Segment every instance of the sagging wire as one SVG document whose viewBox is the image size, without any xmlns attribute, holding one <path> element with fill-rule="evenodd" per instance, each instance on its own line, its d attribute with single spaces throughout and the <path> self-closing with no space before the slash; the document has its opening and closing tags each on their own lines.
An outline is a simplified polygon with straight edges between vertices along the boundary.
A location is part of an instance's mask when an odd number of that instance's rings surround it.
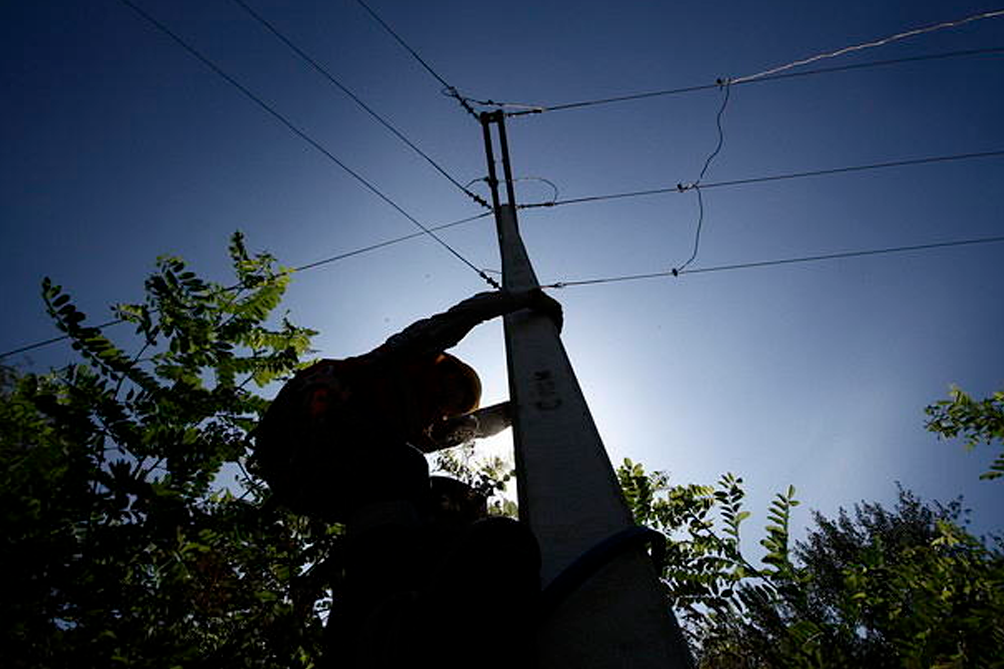
<svg viewBox="0 0 1004 669">
<path fill-rule="evenodd" d="M 726 77 L 718 79 L 717 83 L 720 88 L 724 90 L 723 100 L 716 116 L 716 123 L 718 138 L 716 146 L 706 159 L 697 180 L 689 184 L 677 183 L 677 190 L 681 193 L 691 190 L 695 191 L 697 195 L 699 212 L 693 249 L 689 258 L 679 267 L 672 270 L 676 275 L 687 267 L 697 258 L 699 250 L 702 230 L 705 214 L 701 184 L 712 162 L 721 151 L 724 141 L 724 132 L 722 122 L 723 115 L 730 99 L 731 81 Z"/>
<path fill-rule="evenodd" d="M 558 202 L 560 195 L 560 191 L 557 185 L 549 179 L 537 176 L 513 177 L 513 182 L 530 181 L 542 182 L 549 186 L 553 191 L 551 199 L 540 203 L 535 203 L 524 205 L 517 205 L 517 208 L 542 207 L 548 207 L 555 206 Z M 482 182 L 490 186 L 490 177 L 479 177 L 468 182 L 465 187 L 468 188 L 477 183 Z"/>
</svg>

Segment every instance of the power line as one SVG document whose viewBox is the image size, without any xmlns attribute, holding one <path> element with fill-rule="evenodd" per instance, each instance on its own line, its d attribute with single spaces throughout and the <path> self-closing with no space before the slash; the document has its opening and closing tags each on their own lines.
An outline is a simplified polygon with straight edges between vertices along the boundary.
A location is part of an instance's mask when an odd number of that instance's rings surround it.
<svg viewBox="0 0 1004 669">
<path fill-rule="evenodd" d="M 773 75 L 798 67 L 822 60 L 834 58 L 854 52 L 882 46 L 908 38 L 941 30 L 956 27 L 976 21 L 1004 16 L 1004 9 L 990 11 L 956 20 L 949 21 L 901 32 L 887 37 L 864 43 L 849 46 L 830 52 L 821 53 L 774 68 L 754 74 L 736 78 L 737 83 L 759 79 Z"/>
<path fill-rule="evenodd" d="M 332 256 L 294 268 L 293 272 L 301 272 L 309 270 L 392 245 L 423 236 L 425 232 L 418 232 L 402 236 Z M 457 226 L 492 215 L 493 212 L 482 212 L 482 213 L 452 222 L 432 227 L 429 230 L 438 231 Z"/>
<path fill-rule="evenodd" d="M 457 89 L 449 83 L 441 76 L 410 46 L 372 9 L 362 0 L 357 0 L 358 4 L 363 7 L 370 16 L 379 24 L 430 74 L 442 85 L 445 93 L 457 100 L 461 107 L 476 119 L 480 117 L 469 103 L 467 98 L 461 95 Z"/>
<path fill-rule="evenodd" d="M 351 99 L 372 117 L 424 159 L 444 177 L 465 194 L 483 207 L 490 208 L 489 204 L 482 197 L 471 191 L 460 183 L 426 153 L 418 147 L 389 122 L 376 112 L 353 92 L 334 77 L 330 72 L 277 29 L 275 25 L 258 13 L 243 0 L 232 0 L 254 19 L 261 24 L 303 60 Z"/>
<path fill-rule="evenodd" d="M 557 282 L 541 286 L 545 288 L 560 288 L 621 282 L 670 277 L 676 277 L 685 274 L 707 273 L 815 262 L 858 257 L 913 252 L 968 245 L 979 245 L 1004 242 L 1004 236 L 961 240 L 915 245 L 853 251 L 761 261 L 756 261 L 700 268 L 662 271 L 649 273 Z"/>
<path fill-rule="evenodd" d="M 797 72 L 787 72 L 731 81 L 732 85 L 744 85 L 841 72 L 944 59 L 999 54 L 1004 53 L 1004 47 L 991 47 L 980 49 L 964 50 L 916 56 L 821 68 Z M 487 101 L 475 101 L 482 105 L 503 107 L 512 106 L 524 107 L 524 109 L 505 113 L 509 118 L 557 111 L 561 111 L 669 96 L 685 94 L 716 89 L 721 86 L 717 82 L 701 85 L 673 88 L 552 105 L 536 105 Z"/>
<path fill-rule="evenodd" d="M 302 272 L 307 271 L 399 243 L 424 236 L 426 232 L 417 232 L 402 236 L 331 256 L 293 268 L 292 272 Z M 42 348 L 69 339 L 69 335 L 64 334 L 0 353 L 0 359 Z M 482 213 L 455 221 L 431 227 L 432 231 L 439 231 L 471 222 L 489 216 L 493 212 L 482 212 Z M 126 322 L 124 319 L 115 319 L 93 327 L 99 330 Z M 227 291 L 239 290 L 240 286 L 232 286 L 225 289 Z"/>
<path fill-rule="evenodd" d="M 706 189 L 737 186 L 856 172 L 944 162 L 987 158 L 1004 156 L 1004 150 L 991 151 L 938 156 L 833 168 L 809 171 L 723 181 L 701 184 L 700 189 Z M 541 208 L 656 195 L 677 192 L 685 192 L 690 188 L 682 183 L 677 186 L 571 198 L 547 202 L 518 205 L 521 209 Z"/>
<path fill-rule="evenodd" d="M 0 354 L 0 360 L 15 355 L 28 352 L 54 344 L 69 339 L 69 335 L 61 335 L 49 339 L 43 340 L 17 348 L 9 350 Z M 123 319 L 117 319 L 95 326 L 100 330 L 125 322 Z"/>
<path fill-rule="evenodd" d="M 232 85 L 294 133 L 347 173 L 410 221 L 471 269 L 492 286 L 498 288 L 498 283 L 488 276 L 369 181 L 350 168 L 327 149 L 246 87 L 223 70 L 161 22 L 129 0 L 118 0 L 133 10 L 148 22 L 170 38 L 219 76 Z"/>
</svg>

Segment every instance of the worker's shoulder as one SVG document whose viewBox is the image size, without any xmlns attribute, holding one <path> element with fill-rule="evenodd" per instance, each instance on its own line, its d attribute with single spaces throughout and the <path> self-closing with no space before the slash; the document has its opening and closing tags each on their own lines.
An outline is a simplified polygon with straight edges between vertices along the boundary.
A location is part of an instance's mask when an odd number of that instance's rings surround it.
<svg viewBox="0 0 1004 669">
<path fill-rule="evenodd" d="M 295 374 L 293 380 L 300 383 L 339 377 L 353 374 L 356 371 L 371 365 L 372 361 L 365 356 L 357 356 L 348 358 L 332 359 L 327 358 L 321 359 L 302 369 Z"/>
<path fill-rule="evenodd" d="M 377 377 L 407 370 L 414 367 L 426 366 L 440 356 L 441 352 L 422 353 L 408 352 L 404 354 L 388 355 L 385 349 L 381 347 L 368 353 L 356 356 L 335 359 L 325 358 L 315 362 L 296 373 L 291 381 L 293 385 L 300 387 L 317 383 L 326 384 L 337 380 L 343 383 Z"/>
<path fill-rule="evenodd" d="M 321 359 L 302 369 L 294 375 L 293 380 L 299 385 L 330 381 L 337 379 L 345 380 L 379 373 L 384 367 L 392 366 L 394 362 L 399 362 L 378 354 L 378 350 L 366 354 L 338 359 L 327 358 Z"/>
</svg>

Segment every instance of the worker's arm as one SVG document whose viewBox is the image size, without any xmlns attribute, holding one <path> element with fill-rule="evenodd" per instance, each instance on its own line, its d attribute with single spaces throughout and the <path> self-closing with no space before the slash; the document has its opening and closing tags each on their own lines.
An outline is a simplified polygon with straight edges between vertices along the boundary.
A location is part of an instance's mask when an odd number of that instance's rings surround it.
<svg viewBox="0 0 1004 669">
<path fill-rule="evenodd" d="M 477 325 L 488 320 L 527 308 L 535 310 L 548 316 L 560 331 L 562 324 L 562 310 L 560 304 L 537 288 L 531 291 L 519 292 L 500 291 L 480 293 L 459 303 L 447 311 L 416 322 L 401 332 L 392 336 L 382 345 L 367 355 L 375 361 L 439 353 L 454 346 Z"/>
<path fill-rule="evenodd" d="M 417 445 L 424 451 L 429 452 L 454 447 L 478 439 L 494 436 L 510 426 L 512 421 L 510 403 L 502 402 L 467 414 L 443 420 L 431 426 L 428 434 L 429 440 Z"/>
</svg>

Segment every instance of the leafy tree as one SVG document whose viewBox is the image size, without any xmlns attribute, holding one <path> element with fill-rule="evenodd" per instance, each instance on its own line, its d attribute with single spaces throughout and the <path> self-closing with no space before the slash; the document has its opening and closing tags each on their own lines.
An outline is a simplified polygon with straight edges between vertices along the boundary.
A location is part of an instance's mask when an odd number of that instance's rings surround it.
<svg viewBox="0 0 1004 669">
<path fill-rule="evenodd" d="M 953 438 L 964 436 L 966 450 L 971 450 L 981 443 L 992 445 L 996 442 L 1002 450 L 991 465 L 990 470 L 981 475 L 982 479 L 995 479 L 1004 477 L 1004 391 L 997 391 L 982 400 L 974 400 L 969 394 L 954 386 L 949 393 L 949 399 L 939 401 L 927 407 L 925 412 L 930 417 L 926 428 L 944 438 Z"/>
<path fill-rule="evenodd" d="M 742 508 L 745 492 L 742 479 L 726 473 L 713 485 L 671 485 L 663 472 L 647 472 L 642 465 L 626 459 L 616 473 L 635 521 L 663 532 L 669 538 L 663 579 L 668 597 L 680 616 L 682 625 L 693 647 L 705 648 L 739 621 L 747 610 L 761 600 L 772 603 L 777 601 L 776 587 L 790 574 L 789 549 L 789 522 L 791 509 L 798 505 L 793 487 L 775 497 L 771 505 L 766 536 L 760 542 L 766 551 L 762 566 L 756 566 L 743 554 L 741 543 L 741 525 L 751 514 Z"/>
<path fill-rule="evenodd" d="M 665 474 L 649 472 L 627 460 L 617 471 L 636 519 L 667 533 L 672 541 L 663 577 L 669 599 L 679 612 L 702 667 L 965 667 L 1004 666 L 1004 554 L 999 543 L 992 550 L 964 530 L 962 503 L 929 506 L 902 488 L 894 511 L 873 503 L 862 503 L 830 520 L 817 512 L 805 541 L 789 545 L 790 512 L 797 503 L 792 489 L 776 496 L 770 507 L 760 567 L 752 564 L 741 552 L 740 525 L 750 514 L 743 510 L 742 480 L 726 474 L 714 486 L 670 485 Z"/>
<path fill-rule="evenodd" d="M 146 283 L 145 301 L 116 307 L 116 316 L 135 327 L 139 349 L 132 354 L 91 325 L 59 286 L 46 279 L 42 290 L 47 309 L 84 361 L 46 375 L 3 373 L 0 396 L 0 506 L 3 510 L 0 558 L 7 584 L 0 614 L 0 642 L 6 667 L 158 666 L 310 666 L 317 652 L 321 624 L 313 608 L 323 597 L 311 577 L 310 565 L 321 564 L 338 530 L 287 514 L 267 502 L 267 491 L 244 474 L 246 492 L 239 498 L 212 485 L 226 463 L 239 468 L 247 448 L 249 434 L 267 402 L 247 386 L 261 386 L 294 370 L 313 333 L 282 320 L 278 327 L 266 327 L 268 316 L 278 305 L 290 276 L 268 255 L 250 255 L 238 233 L 229 248 L 237 283 L 229 288 L 201 280 L 178 258 L 164 257 Z"/>
</svg>

